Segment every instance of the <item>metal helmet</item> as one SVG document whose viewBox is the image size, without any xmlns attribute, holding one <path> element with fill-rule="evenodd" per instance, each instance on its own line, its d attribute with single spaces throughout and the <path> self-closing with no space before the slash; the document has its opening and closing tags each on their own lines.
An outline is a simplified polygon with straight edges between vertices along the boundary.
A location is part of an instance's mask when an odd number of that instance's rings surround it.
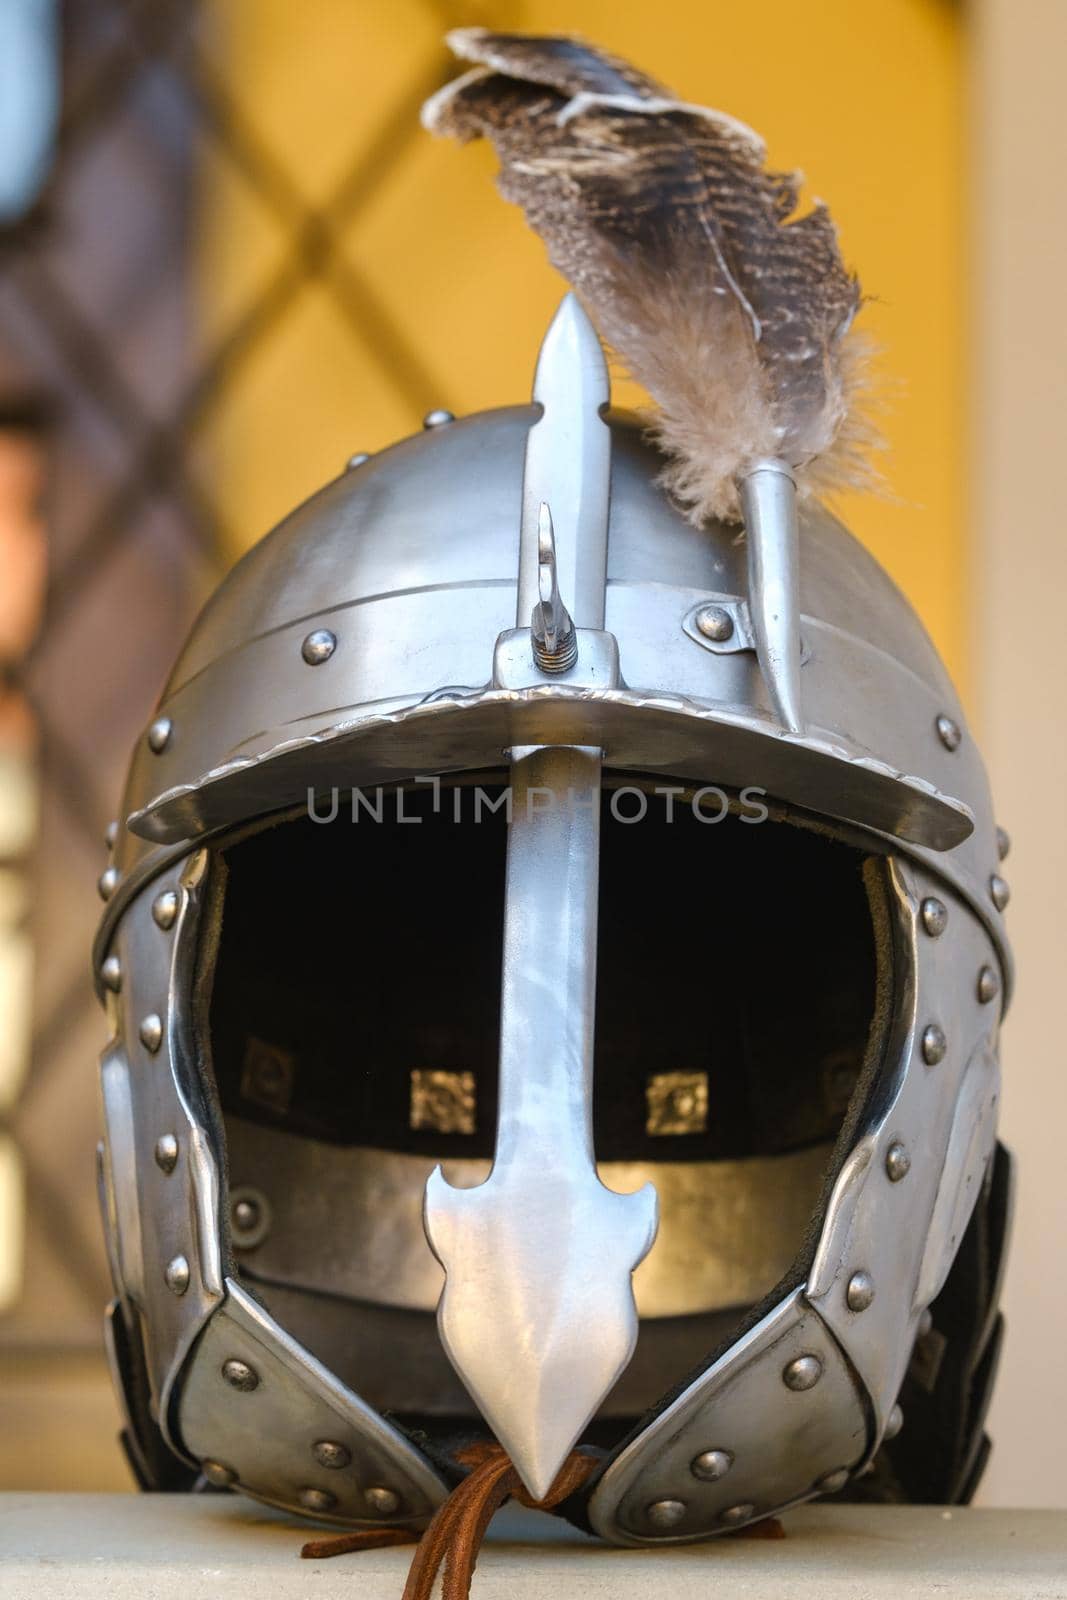
<svg viewBox="0 0 1067 1600">
<path fill-rule="evenodd" d="M 113 1035 L 103 1055 L 102 1191 L 115 1285 L 109 1332 L 131 1458 L 146 1485 L 223 1485 L 336 1524 L 423 1523 L 457 1480 L 456 1444 L 495 1435 L 539 1499 L 576 1443 L 599 1454 L 599 1470 L 563 1513 L 615 1544 L 653 1544 L 715 1535 L 826 1492 L 885 1498 L 965 1499 L 981 1467 L 1006 1208 L 1006 1162 L 995 1143 L 998 1026 L 1009 974 L 998 845 L 983 768 L 949 680 L 916 616 L 879 566 L 825 509 L 795 510 L 789 471 L 770 461 L 748 480 L 745 542 L 730 525 L 692 526 L 656 483 L 663 461 L 626 417 L 612 415 L 602 349 L 584 313 L 568 296 L 543 343 L 531 403 L 458 419 L 432 412 L 421 435 L 353 463 L 240 561 L 201 616 L 134 754 L 94 960 Z"/>
</svg>

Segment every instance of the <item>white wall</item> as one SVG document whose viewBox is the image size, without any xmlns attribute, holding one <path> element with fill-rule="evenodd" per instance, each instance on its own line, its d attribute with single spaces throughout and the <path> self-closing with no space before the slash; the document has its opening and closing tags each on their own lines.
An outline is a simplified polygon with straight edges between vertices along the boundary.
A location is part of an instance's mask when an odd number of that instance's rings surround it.
<svg viewBox="0 0 1067 1600">
<path fill-rule="evenodd" d="M 1006 1300 L 1008 1337 L 990 1425 L 996 1448 L 980 1497 L 983 1504 L 1067 1506 L 1067 997 L 1067 387 L 1067 5 L 1064 0 L 976 0 L 971 128 L 974 171 L 972 322 L 975 334 L 973 504 L 977 525 L 974 659 L 977 721 L 991 771 L 999 818 L 1014 840 L 1005 871 L 1014 889 L 1008 923 L 1018 962 L 1018 988 L 1003 1034 L 1004 1136 L 1018 1157 L 1019 1185 Z"/>
</svg>

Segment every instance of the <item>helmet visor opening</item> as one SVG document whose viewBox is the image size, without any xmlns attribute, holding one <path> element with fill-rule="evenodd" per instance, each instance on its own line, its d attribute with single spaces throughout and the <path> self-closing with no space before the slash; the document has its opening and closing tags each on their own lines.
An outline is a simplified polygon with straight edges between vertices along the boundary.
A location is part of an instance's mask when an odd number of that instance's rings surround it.
<svg viewBox="0 0 1067 1600">
<path fill-rule="evenodd" d="M 441 1160 L 452 1183 L 479 1183 L 493 1159 L 507 828 L 501 773 L 450 785 L 416 785 L 353 804 L 344 792 L 329 823 L 307 816 L 266 829 L 226 849 L 227 884 L 210 1007 L 213 1058 L 229 1151 L 232 1239 L 240 1271 L 300 1339 L 375 1405 L 408 1416 L 461 1415 L 469 1404 L 438 1343 L 432 1316 L 442 1276 L 421 1229 L 422 1194 L 430 1168 Z M 634 1278 L 642 1328 L 635 1357 L 601 1412 L 609 1438 L 730 1331 L 789 1271 L 817 1206 L 836 1137 L 863 1068 L 875 1006 L 877 955 L 860 851 L 823 832 L 761 817 L 761 806 L 606 774 L 602 813 L 593 1122 L 597 1164 L 608 1187 L 631 1191 L 650 1178 L 660 1191 L 660 1236 Z"/>
</svg>

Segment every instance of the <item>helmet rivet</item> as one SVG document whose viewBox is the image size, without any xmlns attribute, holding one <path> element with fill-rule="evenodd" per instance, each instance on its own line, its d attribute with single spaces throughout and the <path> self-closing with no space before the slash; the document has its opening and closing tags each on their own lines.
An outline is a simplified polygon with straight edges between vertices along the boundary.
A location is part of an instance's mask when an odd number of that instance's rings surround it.
<svg viewBox="0 0 1067 1600">
<path fill-rule="evenodd" d="M 337 641 L 335 634 L 327 629 L 317 629 L 307 635 L 303 641 L 301 648 L 302 659 L 309 665 L 318 666 L 330 659 L 336 649 Z"/>
<path fill-rule="evenodd" d="M 454 414 L 449 410 L 442 408 L 438 408 L 427 413 L 423 420 L 423 428 L 429 430 L 448 425 L 456 420 Z"/>
<path fill-rule="evenodd" d="M 923 899 L 921 907 L 921 916 L 924 929 L 930 937 L 938 937 L 944 932 L 948 922 L 948 911 L 944 902 L 934 896 Z"/>
<path fill-rule="evenodd" d="M 729 612 L 720 605 L 710 604 L 700 608 L 695 617 L 695 624 L 699 632 L 705 637 L 715 642 L 724 642 L 730 639 L 734 632 L 734 622 Z"/>
<path fill-rule="evenodd" d="M 884 1439 L 890 1440 L 896 1437 L 900 1432 L 904 1421 L 902 1409 L 899 1404 L 895 1404 L 890 1411 L 883 1434 Z"/>
<path fill-rule="evenodd" d="M 183 1255 L 179 1254 L 168 1263 L 164 1275 L 167 1286 L 177 1296 L 184 1295 L 189 1286 L 190 1278 L 190 1269 L 188 1259 Z"/>
<path fill-rule="evenodd" d="M 234 1469 L 220 1462 L 212 1460 L 204 1460 L 201 1464 L 201 1470 L 205 1479 L 214 1486 L 221 1488 L 228 1487 L 236 1481 L 237 1475 Z"/>
<path fill-rule="evenodd" d="M 159 1050 L 163 1036 L 163 1027 L 161 1017 L 156 1013 L 150 1013 L 142 1021 L 139 1028 L 139 1036 L 142 1043 L 148 1051 L 154 1054 Z"/>
<path fill-rule="evenodd" d="M 105 832 L 105 843 L 108 849 L 112 850 L 117 842 L 119 830 L 119 824 L 117 820 L 112 820 L 108 825 Z"/>
<path fill-rule="evenodd" d="M 348 458 L 345 465 L 345 471 L 348 472 L 355 470 L 366 463 L 370 458 L 369 452 L 357 452 Z"/>
<path fill-rule="evenodd" d="M 371 1486 L 365 1491 L 364 1498 L 369 1508 L 376 1514 L 382 1516 L 389 1516 L 394 1514 L 400 1509 L 400 1498 L 396 1492 L 386 1486 Z"/>
<path fill-rule="evenodd" d="M 947 1039 L 943 1030 L 937 1023 L 931 1023 L 924 1029 L 922 1037 L 922 1054 L 927 1065 L 932 1066 L 939 1064 L 943 1059 L 947 1050 Z"/>
<path fill-rule="evenodd" d="M 180 901 L 178 894 L 172 890 L 166 890 L 159 894 L 152 903 L 152 917 L 159 928 L 165 931 L 171 928 L 177 916 Z"/>
<path fill-rule="evenodd" d="M 996 831 L 996 837 L 998 858 L 1001 862 L 1008 856 L 1011 846 L 1011 841 L 1009 833 L 1002 826 L 997 826 Z"/>
<path fill-rule="evenodd" d="M 238 1231 L 247 1232 L 253 1230 L 257 1225 L 261 1216 L 261 1210 L 256 1201 L 250 1198 L 244 1198 L 235 1203 L 232 1214 L 234 1225 Z"/>
<path fill-rule="evenodd" d="M 751 1503 L 740 1503 L 724 1510 L 720 1513 L 719 1522 L 727 1527 L 736 1527 L 748 1521 L 755 1515 L 756 1509 L 755 1505 Z"/>
<path fill-rule="evenodd" d="M 984 1004 L 989 1003 L 996 998 L 1000 989 L 999 977 L 993 967 L 986 965 L 980 969 L 977 984 L 977 995 L 980 1002 Z"/>
<path fill-rule="evenodd" d="M 995 873 L 990 876 L 989 884 L 990 896 L 997 910 L 1002 912 L 1010 901 L 1010 886 L 1001 875 Z"/>
<path fill-rule="evenodd" d="M 100 876 L 97 882 L 98 892 L 102 900 L 106 901 L 110 899 L 118 885 L 120 876 L 117 868 L 109 865 Z"/>
<path fill-rule="evenodd" d="M 684 1518 L 687 1508 L 685 1502 L 675 1499 L 664 1499 L 649 1504 L 646 1509 L 646 1516 L 649 1523 L 655 1529 L 665 1531 L 676 1527 Z"/>
<path fill-rule="evenodd" d="M 719 1449 L 710 1449 L 699 1454 L 691 1463 L 690 1469 L 694 1477 L 703 1481 L 712 1482 L 719 1480 L 728 1472 L 733 1463 L 733 1457 L 730 1452 Z"/>
<path fill-rule="evenodd" d="M 241 1392 L 248 1393 L 254 1391 L 258 1386 L 260 1381 L 258 1373 L 247 1363 L 237 1358 L 230 1358 L 223 1363 L 221 1370 L 223 1378 L 232 1387 Z"/>
<path fill-rule="evenodd" d="M 330 1469 L 341 1469 L 347 1467 L 351 1461 L 351 1452 L 343 1443 L 327 1440 L 320 1440 L 313 1444 L 312 1451 L 315 1460 L 320 1466 Z"/>
<path fill-rule="evenodd" d="M 270 1231 L 272 1220 L 271 1206 L 265 1195 L 258 1190 L 248 1186 L 234 1187 L 230 1193 L 230 1216 L 233 1247 L 239 1250 L 251 1250 L 263 1243 Z"/>
<path fill-rule="evenodd" d="M 849 1478 L 849 1469 L 843 1467 L 829 1471 L 816 1480 L 815 1486 L 821 1493 L 837 1493 L 845 1486 Z"/>
<path fill-rule="evenodd" d="M 952 753 L 959 748 L 962 738 L 962 732 L 957 722 L 948 715 L 942 714 L 937 717 L 935 725 L 938 736 L 944 747 Z"/>
<path fill-rule="evenodd" d="M 176 1136 L 172 1133 L 163 1134 L 157 1141 L 154 1150 L 154 1158 L 158 1167 L 166 1174 L 170 1174 L 174 1169 L 177 1163 L 179 1152 L 179 1144 Z"/>
<path fill-rule="evenodd" d="M 809 1353 L 798 1357 L 787 1364 L 782 1373 L 783 1382 L 789 1389 L 799 1392 L 808 1390 L 815 1386 L 822 1375 L 823 1367 L 822 1361 L 817 1355 Z"/>
<path fill-rule="evenodd" d="M 333 1509 L 337 1503 L 337 1497 L 329 1491 L 312 1487 L 308 1487 L 301 1490 L 299 1494 L 300 1504 L 306 1509 L 312 1512 L 325 1513 Z"/>
<path fill-rule="evenodd" d="M 846 1292 L 846 1299 L 849 1310 L 855 1313 L 863 1312 L 871 1305 L 875 1297 L 875 1288 L 873 1279 L 870 1273 L 863 1269 L 854 1273 L 849 1280 Z"/>
<path fill-rule="evenodd" d="M 110 955 L 103 962 L 100 969 L 102 982 L 112 993 L 119 993 L 122 985 L 122 971 L 120 959 L 117 955 Z"/>
<path fill-rule="evenodd" d="M 898 1141 L 893 1143 L 888 1149 L 885 1160 L 885 1166 L 887 1174 L 891 1182 L 896 1183 L 902 1180 L 909 1173 L 911 1162 L 910 1157 L 904 1144 Z"/>
<path fill-rule="evenodd" d="M 173 723 L 169 717 L 161 716 L 153 721 L 147 730 L 147 743 L 153 753 L 160 754 L 166 749 L 170 742 L 173 730 Z"/>
</svg>

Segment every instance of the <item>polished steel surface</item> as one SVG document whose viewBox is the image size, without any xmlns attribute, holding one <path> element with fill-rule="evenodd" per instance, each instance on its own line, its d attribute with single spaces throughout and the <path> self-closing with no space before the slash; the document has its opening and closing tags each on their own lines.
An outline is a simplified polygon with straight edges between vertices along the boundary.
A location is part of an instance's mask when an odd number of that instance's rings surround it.
<svg viewBox="0 0 1067 1600">
<path fill-rule="evenodd" d="M 207 853 L 197 851 L 171 867 L 161 882 L 145 888 L 125 913 L 114 943 L 126 977 L 121 994 L 108 1002 L 115 1008 L 117 1035 L 104 1053 L 101 1070 L 105 1127 L 103 1173 L 106 1214 L 115 1237 L 113 1254 L 118 1266 L 117 1291 L 132 1302 L 143 1319 L 149 1382 L 164 1434 L 169 1430 L 169 1398 L 185 1355 L 223 1294 L 219 1177 L 220 1157 L 193 1092 L 196 1050 L 191 1019 L 192 980 L 209 871 Z M 159 928 L 152 909 L 160 892 L 177 896 L 177 914 L 168 929 Z M 159 1025 L 141 1034 L 146 1009 Z"/>
<path fill-rule="evenodd" d="M 599 863 L 599 751 L 551 748 L 512 751 L 513 809 L 508 838 L 501 1005 L 498 1119 L 493 1166 L 488 1180 L 474 1189 L 454 1189 L 437 1167 L 427 1182 L 424 1217 L 428 1239 L 447 1276 L 437 1315 L 442 1344 L 533 1497 L 544 1497 L 567 1454 L 627 1364 L 636 1344 L 637 1320 L 631 1277 L 656 1235 L 656 1195 L 650 1184 L 627 1196 L 606 1190 L 597 1175 L 592 1140 L 592 1081 Z"/>
<path fill-rule="evenodd" d="M 544 672 L 553 674 L 568 671 L 577 660 L 578 648 L 573 623 L 560 595 L 555 541 L 550 509 L 547 502 L 541 502 L 539 514 L 538 549 L 538 600 L 532 611 L 530 626 L 535 664 Z"/>
<path fill-rule="evenodd" d="M 197 1461 L 225 1461 L 243 1491 L 270 1504 L 292 1510 L 307 1508 L 306 1492 L 329 1496 L 331 1504 L 317 1503 L 314 1509 L 331 1521 L 376 1523 L 387 1517 L 380 1495 L 372 1499 L 369 1491 L 387 1488 L 397 1497 L 392 1515 L 403 1523 L 422 1524 L 446 1495 L 445 1485 L 431 1464 L 406 1438 L 344 1386 L 302 1348 L 237 1284 L 227 1279 L 224 1300 L 208 1324 L 183 1375 L 177 1428 L 185 1451 Z M 331 1460 L 323 1462 L 324 1440 L 330 1442 Z"/>
<path fill-rule="evenodd" d="M 747 545 L 749 606 L 760 666 L 776 716 L 783 726 L 796 734 L 802 729 L 799 570 L 799 541 L 795 477 L 784 460 L 761 461 L 740 481 L 739 490 Z"/>
<path fill-rule="evenodd" d="M 429 1248 L 421 1222 L 425 1182 L 436 1163 L 429 1157 L 293 1138 L 280 1129 L 231 1117 L 226 1124 L 231 1195 L 252 1187 L 271 1202 L 271 1230 L 242 1261 L 242 1270 L 265 1283 L 283 1284 L 409 1310 L 431 1311 L 437 1304 L 443 1281 L 441 1266 Z M 706 1162 L 600 1162 L 596 1170 L 611 1191 L 632 1192 L 654 1181 L 659 1198 L 659 1227 L 655 1244 L 634 1274 L 634 1293 L 641 1318 L 684 1316 L 756 1303 L 786 1271 L 817 1200 L 832 1147 L 823 1144 L 782 1156 Z M 441 1164 L 448 1183 L 470 1189 L 488 1177 L 489 1161 L 451 1158 Z M 333 1221 L 345 1213 L 351 1225 L 339 1230 Z"/>
<path fill-rule="evenodd" d="M 818 1480 L 827 1473 L 860 1463 L 869 1437 L 862 1397 L 836 1342 L 798 1289 L 771 1311 L 677 1397 L 608 1466 L 590 1498 L 589 1515 L 594 1530 L 612 1541 L 627 1544 L 708 1537 L 819 1493 Z M 783 1384 L 783 1373 L 802 1363 L 818 1363 L 818 1382 L 793 1389 Z M 665 1500 L 683 1501 L 686 1511 L 667 1529 L 649 1515 L 650 1508 Z M 710 1476 L 693 1470 L 708 1451 L 731 1458 L 727 1471 Z"/>
<path fill-rule="evenodd" d="M 610 384 L 602 347 L 588 318 L 573 294 L 567 294 L 548 329 L 539 354 L 533 385 L 533 400 L 540 413 L 526 435 L 522 475 L 522 493 L 515 626 L 528 628 L 535 606 L 540 604 L 540 547 L 543 531 L 542 505 L 547 503 L 552 515 L 558 585 L 577 628 L 603 630 L 608 556 L 611 433 L 601 416 L 610 399 Z"/>
<path fill-rule="evenodd" d="M 627 428 L 614 427 L 606 625 L 617 638 L 627 685 L 614 704 L 560 692 L 550 719 L 542 701 L 499 701 L 487 684 L 493 641 L 515 618 L 515 530 L 523 452 L 537 409 L 517 408 L 463 420 L 394 447 L 328 488 L 261 544 L 207 610 L 166 695 L 182 713 L 180 733 L 162 757 L 139 756 L 127 799 L 127 812 L 150 808 L 140 825 L 171 838 L 305 797 L 309 772 L 314 781 L 375 781 L 375 775 L 484 765 L 503 742 L 602 742 L 612 764 L 760 784 L 787 799 L 881 829 L 950 844 L 960 831 L 931 789 L 961 796 L 978 818 L 977 836 L 937 863 L 995 921 L 987 885 L 996 847 L 982 772 L 971 741 L 950 754 L 936 733 L 935 717 L 955 699 L 928 640 L 889 581 L 831 517 L 816 507 L 801 513 L 801 626 L 810 658 L 803 671 L 807 739 L 769 742 L 771 706 L 751 656 L 696 649 L 680 630 L 687 612 L 745 594 L 744 556 L 729 529 L 692 530 L 652 486 L 659 458 Z M 299 660 L 299 644 L 317 618 L 328 622 L 340 640 L 334 657 L 312 676 Z M 125 838 L 115 916 L 160 847 Z M 436 705 L 422 703 L 446 686 L 466 686 L 466 697 Z M 317 550 L 314 570 L 299 562 L 299 548 L 312 536 Z M 854 730 L 874 725 L 868 749 L 853 744 Z M 551 498 L 558 541 L 564 530 Z"/>
<path fill-rule="evenodd" d="M 883 572 L 823 509 L 795 511 L 788 475 L 764 463 L 741 490 L 748 529 L 692 528 L 656 485 L 661 459 L 627 424 L 603 420 L 609 389 L 601 350 L 577 302 L 567 297 L 542 346 L 531 405 L 465 419 L 431 414 L 425 430 L 329 485 L 244 559 L 202 615 L 134 757 L 94 960 L 114 1037 L 104 1056 L 104 1207 L 116 1290 L 143 1318 L 153 1410 L 174 1447 L 269 1503 L 342 1521 L 426 1520 L 444 1486 L 420 1451 L 321 1367 L 223 1269 L 226 1249 L 290 1306 L 306 1292 L 415 1308 L 439 1299 L 442 1342 L 532 1492 L 541 1493 L 630 1357 L 638 1313 L 667 1317 L 756 1300 L 786 1272 L 827 1156 L 822 1148 L 762 1170 L 756 1162 L 661 1165 L 664 1229 L 657 1245 L 648 1165 L 597 1169 L 590 1134 L 599 808 L 572 802 L 610 773 L 752 789 L 878 855 L 890 926 L 879 945 L 882 987 L 894 997 L 869 1110 L 839 1162 L 807 1276 L 609 1459 L 591 1499 L 592 1526 L 617 1543 L 659 1543 L 721 1533 L 847 1481 L 900 1424 L 899 1393 L 918 1329 L 945 1279 L 990 1162 L 999 1089 L 996 1036 L 1010 969 L 1002 914 L 1008 898 L 984 772 L 952 688 L 923 629 Z M 497 1149 L 490 1174 L 449 1164 L 427 1174 L 424 1222 L 438 1261 L 419 1237 L 420 1159 L 321 1147 L 230 1119 L 230 1194 L 219 1188 L 226 1157 L 189 1008 L 213 852 L 193 847 L 303 804 L 314 789 L 495 769 L 510 758 L 514 790 L 508 854 Z"/>
<path fill-rule="evenodd" d="M 928 873 L 899 861 L 889 869 L 898 964 L 898 1006 L 889 1047 L 888 1096 L 875 1122 L 860 1133 L 835 1182 L 805 1292 L 840 1341 L 869 1394 L 875 1423 L 873 1443 L 880 1437 L 900 1389 L 922 1313 L 943 1283 L 992 1150 L 998 1085 L 995 1064 L 996 1020 L 976 997 L 972 976 L 982 952 L 990 950 L 988 932 L 962 903 L 953 904 L 944 935 L 931 939 L 923 929 L 921 911 L 932 885 Z M 922 1053 L 926 1020 L 936 1003 L 946 1036 L 946 1052 L 932 1071 Z M 848 1304 L 848 1285 L 858 1271 L 869 1275 L 878 1292 L 860 1316 Z"/>
</svg>

